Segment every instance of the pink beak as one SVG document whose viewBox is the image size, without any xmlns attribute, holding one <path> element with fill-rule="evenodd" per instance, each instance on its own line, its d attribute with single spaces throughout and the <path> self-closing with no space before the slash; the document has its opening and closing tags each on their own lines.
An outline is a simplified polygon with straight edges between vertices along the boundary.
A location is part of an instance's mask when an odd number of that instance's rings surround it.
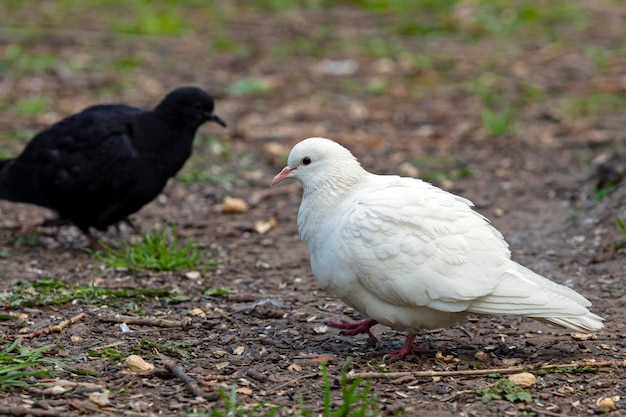
<svg viewBox="0 0 626 417">
<path fill-rule="evenodd" d="M 293 168 L 286 166 L 288 167 L 283 168 L 273 179 L 271 184 L 272 186 L 277 184 L 288 178 L 290 173 L 296 169 L 297 168 Z"/>
</svg>

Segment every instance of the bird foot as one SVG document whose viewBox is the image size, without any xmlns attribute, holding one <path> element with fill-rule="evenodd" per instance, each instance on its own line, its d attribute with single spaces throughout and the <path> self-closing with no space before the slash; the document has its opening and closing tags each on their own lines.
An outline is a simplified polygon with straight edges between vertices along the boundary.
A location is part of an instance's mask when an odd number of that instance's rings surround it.
<svg viewBox="0 0 626 417">
<path fill-rule="evenodd" d="M 132 228 L 135 233 L 139 235 L 143 234 L 141 228 L 134 223 L 129 217 L 127 217 L 122 221 L 125 223 L 131 228 Z"/>
<path fill-rule="evenodd" d="M 428 350 L 421 348 L 414 348 L 413 343 L 417 335 L 408 335 L 403 345 L 400 349 L 389 351 L 376 351 L 372 352 L 372 355 L 382 355 L 386 357 L 395 358 L 402 358 L 406 356 L 411 353 L 428 353 Z"/>
<path fill-rule="evenodd" d="M 92 234 L 88 232 L 84 234 L 86 238 L 87 238 L 89 247 L 92 252 L 95 252 L 104 250 L 104 248 L 99 242 Z"/>
<path fill-rule="evenodd" d="M 345 321 L 337 322 L 330 321 L 326 324 L 331 327 L 342 329 L 341 334 L 352 336 L 362 333 L 367 333 L 372 342 L 377 345 L 379 344 L 377 337 L 371 332 L 370 328 L 377 324 L 377 321 L 373 319 L 356 322 L 349 322 Z"/>
</svg>

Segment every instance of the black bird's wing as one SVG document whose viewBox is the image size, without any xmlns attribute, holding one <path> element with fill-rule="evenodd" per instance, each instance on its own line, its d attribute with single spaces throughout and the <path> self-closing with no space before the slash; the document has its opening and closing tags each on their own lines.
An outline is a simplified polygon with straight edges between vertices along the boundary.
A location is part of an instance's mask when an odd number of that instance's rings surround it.
<svg viewBox="0 0 626 417">
<path fill-rule="evenodd" d="M 126 105 L 100 105 L 91 107 L 61 121 L 34 137 L 19 157 L 5 164 L 0 175 L 0 198 L 36 204 L 54 209 L 64 218 L 70 219 L 83 229 L 93 226 L 106 226 L 109 218 L 116 218 L 116 213 L 121 212 L 119 221 L 144 205 L 134 201 L 146 199 L 145 194 L 154 192 L 148 183 L 144 191 L 135 192 L 143 176 L 142 171 L 146 169 L 133 143 L 133 118 L 143 111 Z M 131 209 L 138 205 L 136 209 L 127 213 L 123 206 L 126 199 Z"/>
</svg>

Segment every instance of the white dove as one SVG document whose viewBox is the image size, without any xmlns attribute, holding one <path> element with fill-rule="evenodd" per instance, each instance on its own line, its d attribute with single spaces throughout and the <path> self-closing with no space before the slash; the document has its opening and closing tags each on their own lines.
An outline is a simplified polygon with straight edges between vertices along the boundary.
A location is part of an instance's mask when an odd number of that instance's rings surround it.
<svg viewBox="0 0 626 417">
<path fill-rule="evenodd" d="M 418 179 L 387 175 L 376 175 L 365 171 L 350 151 L 332 140 L 321 138 L 308 138 L 295 145 L 290 153 L 287 166 L 272 179 L 272 186 L 288 178 L 296 178 L 303 185 L 303 195 L 297 220 L 300 236 L 309 249 L 312 270 L 321 288 L 336 296 L 364 316 L 366 320 L 355 323 L 341 322 L 328 325 L 348 330 L 344 334 L 367 333 L 374 342 L 379 342 L 369 329 L 378 323 L 409 334 L 402 348 L 388 354 L 401 357 L 411 353 L 414 340 L 419 330 L 447 327 L 465 318 L 468 313 L 491 314 L 516 314 L 551 323 L 578 332 L 589 332 L 603 328 L 602 318 L 587 309 L 592 304 L 577 292 L 543 277 L 512 260 L 508 245 L 499 231 L 493 227 L 485 217 L 473 210 L 471 202 Z"/>
</svg>

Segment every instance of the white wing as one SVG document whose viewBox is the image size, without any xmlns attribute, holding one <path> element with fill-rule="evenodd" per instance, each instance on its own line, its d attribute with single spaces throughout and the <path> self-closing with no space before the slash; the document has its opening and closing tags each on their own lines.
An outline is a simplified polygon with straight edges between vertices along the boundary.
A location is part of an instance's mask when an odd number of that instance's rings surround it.
<svg viewBox="0 0 626 417">
<path fill-rule="evenodd" d="M 426 306 L 444 311 L 456 312 L 468 309 L 473 300 L 490 294 L 497 287 L 504 268 L 510 258 L 510 252 L 500 233 L 487 222 L 485 218 L 470 208 L 471 202 L 446 192 L 420 180 L 395 177 L 375 177 L 377 185 L 363 184 L 368 193 L 362 193 L 351 202 L 351 212 L 344 216 L 342 223 L 342 237 L 361 283 L 389 303 L 399 305 Z"/>
</svg>

